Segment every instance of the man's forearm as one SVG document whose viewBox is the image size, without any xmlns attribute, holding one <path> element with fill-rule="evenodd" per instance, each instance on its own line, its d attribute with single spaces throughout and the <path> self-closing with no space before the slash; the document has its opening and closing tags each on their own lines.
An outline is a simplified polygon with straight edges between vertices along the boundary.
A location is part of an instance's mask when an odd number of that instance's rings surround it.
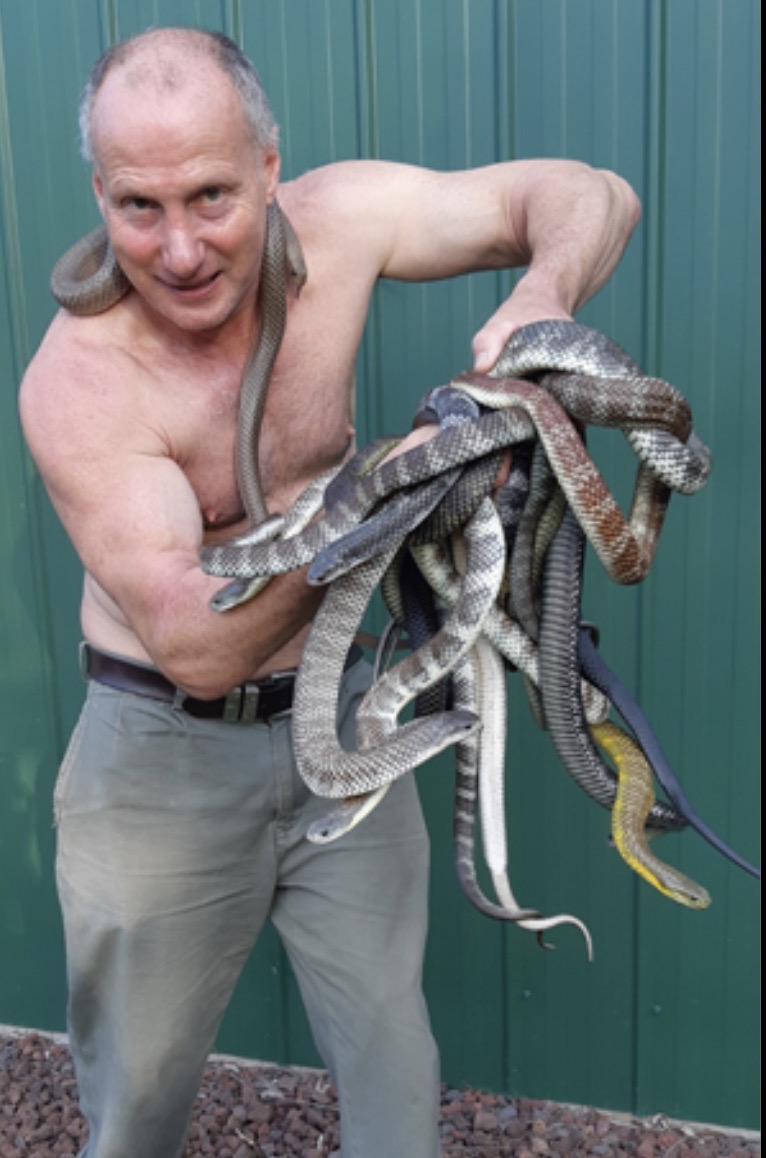
<svg viewBox="0 0 766 1158">
<path fill-rule="evenodd" d="M 324 589 L 308 586 L 305 567 L 273 578 L 263 590 L 251 600 L 228 612 L 218 613 L 210 609 L 210 597 L 225 584 L 193 569 L 175 579 L 171 590 L 159 591 L 141 619 L 134 622 L 134 627 L 154 662 L 166 676 L 189 693 L 203 699 L 219 697 L 258 671 L 312 619 L 324 595 Z"/>
</svg>

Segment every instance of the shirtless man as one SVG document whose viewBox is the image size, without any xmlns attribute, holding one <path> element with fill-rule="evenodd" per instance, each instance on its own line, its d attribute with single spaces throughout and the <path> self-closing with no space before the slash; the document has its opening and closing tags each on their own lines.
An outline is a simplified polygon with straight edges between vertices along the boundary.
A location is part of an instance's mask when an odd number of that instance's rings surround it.
<svg viewBox="0 0 766 1158">
<path fill-rule="evenodd" d="M 88 646 L 88 697 L 61 769 L 55 797 L 59 836 L 57 873 L 67 941 L 70 1033 L 90 1135 L 87 1158 L 171 1158 L 180 1154 L 204 1062 L 242 966 L 267 918 L 278 928 L 296 972 L 317 1044 L 340 1089 L 343 1158 L 434 1158 L 438 1153 L 438 1061 L 422 997 L 421 971 L 426 922 L 427 842 L 411 776 L 396 783 L 374 815 L 335 846 L 311 847 L 302 834 L 328 804 L 311 797 L 294 770 L 290 740 L 289 696 L 305 635 L 321 596 L 299 572 L 276 579 L 253 601 L 223 616 L 209 609 L 210 597 L 224 584 L 199 569 L 198 549 L 243 527 L 243 512 L 234 474 L 234 442 L 242 371 L 261 324 L 259 289 L 267 206 L 278 194 L 303 246 L 310 277 L 300 297 L 290 297 L 285 335 L 270 386 L 258 456 L 269 509 L 284 512 L 307 482 L 344 455 L 352 435 L 352 370 L 376 279 L 431 280 L 481 269 L 529 267 L 514 292 L 473 339 L 475 368 L 489 369 L 511 331 L 534 319 L 571 316 L 610 276 L 640 215 L 636 198 L 621 178 L 577 163 L 530 160 L 448 175 L 378 161 L 335 164 L 280 186 L 276 128 L 249 64 L 224 37 L 163 28 L 128 41 L 94 67 L 82 108 L 84 153 L 93 164 L 93 188 L 116 255 L 133 288 L 119 304 L 92 319 L 58 313 L 26 375 L 20 401 L 25 435 L 53 502 L 85 566 L 81 627 Z M 264 705 L 248 726 L 233 727 L 222 715 L 223 696 L 253 679 L 262 681 Z M 364 662 L 348 667 L 339 715 L 342 734 L 351 742 L 354 709 L 368 682 Z"/>
</svg>

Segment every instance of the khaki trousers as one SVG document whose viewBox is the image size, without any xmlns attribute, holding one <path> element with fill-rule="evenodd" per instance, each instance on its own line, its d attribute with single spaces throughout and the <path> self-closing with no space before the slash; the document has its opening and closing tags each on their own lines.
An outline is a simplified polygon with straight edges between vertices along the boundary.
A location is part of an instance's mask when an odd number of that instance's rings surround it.
<svg viewBox="0 0 766 1158">
<path fill-rule="evenodd" d="M 196 720 L 170 705 L 92 684 L 60 771 L 55 804 L 58 828 L 57 878 L 66 934 L 70 1030 L 82 1105 L 90 1127 L 86 1158 L 176 1158 L 181 1152 L 206 1059 L 239 974 L 266 919 L 277 928 L 295 971 L 317 1046 L 339 1090 L 343 1158 L 437 1158 L 438 1145 L 438 1058 L 420 985 L 427 919 L 428 842 L 412 777 L 397 780 L 374 813 L 337 843 L 314 847 L 303 836 L 311 820 L 326 813 L 333 803 L 312 796 L 294 769 L 290 716 L 248 726 Z M 355 709 L 369 682 L 369 667 L 362 661 L 346 671 L 338 716 L 343 743 L 352 746 Z"/>
</svg>

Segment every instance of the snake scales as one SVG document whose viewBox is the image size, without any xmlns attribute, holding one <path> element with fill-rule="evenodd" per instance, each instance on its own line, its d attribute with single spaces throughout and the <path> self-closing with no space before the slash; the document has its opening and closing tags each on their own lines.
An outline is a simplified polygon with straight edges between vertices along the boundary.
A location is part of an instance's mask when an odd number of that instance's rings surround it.
<svg viewBox="0 0 766 1158">
<path fill-rule="evenodd" d="M 614 581 L 641 582 L 651 566 L 671 491 L 693 495 L 711 471 L 709 453 L 692 429 L 688 405 L 680 393 L 660 380 L 646 377 L 626 354 L 602 335 L 574 323 L 540 322 L 514 333 L 491 375 L 460 374 L 447 389 L 470 400 L 476 413 L 455 417 L 454 403 L 429 396 L 443 429 L 432 441 L 379 465 L 392 443 L 368 449 L 310 489 L 305 510 L 268 521 L 260 491 L 255 450 L 268 380 L 284 326 L 286 276 L 306 278 L 300 249 L 284 215 L 275 204 L 270 208 L 263 268 L 263 328 L 245 371 L 237 443 L 237 476 L 244 504 L 256 527 L 247 535 L 202 551 L 202 569 L 231 579 L 213 605 L 226 611 L 256 594 L 271 575 L 311 563 L 311 581 L 329 583 L 298 673 L 294 713 L 295 748 L 301 774 L 313 790 L 342 804 L 310 837 L 319 841 L 335 838 L 375 806 L 393 780 L 453 743 L 459 759 L 455 822 L 455 852 L 459 879 L 469 898 L 481 911 L 538 932 L 566 921 L 587 929 L 566 913 L 553 918 L 517 905 L 508 878 L 499 743 L 479 742 L 505 692 L 504 679 L 487 651 L 524 675 L 534 709 L 557 736 L 574 726 L 591 744 L 585 773 L 557 741 L 568 769 L 588 794 L 620 815 L 620 831 L 634 829 L 618 847 L 627 860 L 660 888 L 642 836 L 645 823 L 661 828 L 684 826 L 691 811 L 683 794 L 659 804 L 644 790 L 639 807 L 624 807 L 619 775 L 600 758 L 592 741 L 613 752 L 619 770 L 630 762 L 605 721 L 610 709 L 608 693 L 578 649 L 579 605 L 563 609 L 564 630 L 554 628 L 560 581 L 546 559 L 562 519 L 575 518 Z M 358 750 L 345 753 L 336 741 L 335 712 L 344 659 L 373 590 L 382 583 L 395 618 L 412 623 L 417 602 L 396 586 L 411 557 L 427 579 L 423 622 L 431 622 L 414 654 L 378 676 L 358 712 Z M 129 288 L 109 251 L 103 231 L 97 231 L 62 259 L 51 278 L 55 297 L 74 313 L 106 309 Z M 583 432 L 588 423 L 622 429 L 639 462 L 630 514 L 624 517 L 584 447 Z M 403 707 L 442 683 L 454 672 L 454 701 L 404 724 L 396 722 Z M 498 903 L 486 900 L 478 886 L 473 866 L 473 830 L 479 798 L 484 844 Z M 504 487 L 491 494 L 499 455 L 513 447 L 513 466 Z M 666 892 L 691 905 L 705 893 L 698 888 Z M 522 624 L 509 611 L 523 606 Z M 324 518 L 310 522 L 323 503 Z M 746 871 L 758 871 L 731 854 Z"/>
<path fill-rule="evenodd" d="M 286 315 L 286 278 L 292 278 L 298 292 L 306 280 L 307 272 L 299 242 L 288 219 L 275 200 L 269 205 L 261 275 L 262 322 L 260 335 L 248 358 L 243 375 L 236 443 L 236 464 L 238 488 L 246 513 L 254 523 L 262 523 L 268 516 L 261 489 L 256 451 L 270 375 L 282 339 Z M 84 237 L 63 255 L 52 271 L 50 282 L 54 299 L 70 312 L 81 316 L 102 312 L 117 303 L 130 290 L 130 283 L 118 263 L 111 248 L 105 227 L 101 226 Z"/>
</svg>

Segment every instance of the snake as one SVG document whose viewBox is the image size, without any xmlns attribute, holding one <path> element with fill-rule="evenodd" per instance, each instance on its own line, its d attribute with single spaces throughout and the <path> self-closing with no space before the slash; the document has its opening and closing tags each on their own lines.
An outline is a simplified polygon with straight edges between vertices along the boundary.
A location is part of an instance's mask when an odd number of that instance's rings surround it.
<svg viewBox="0 0 766 1158">
<path fill-rule="evenodd" d="M 622 347 L 598 330 L 572 321 L 552 319 L 528 324 L 510 336 L 488 377 L 533 376 L 578 420 L 592 425 L 621 427 L 638 458 L 646 462 L 671 490 L 692 495 L 704 485 L 712 467 L 710 452 L 690 425 L 690 411 L 682 393 L 663 380 L 646 376 Z"/>
<path fill-rule="evenodd" d="M 535 641 L 539 633 L 539 628 L 535 579 L 536 560 L 538 556 L 539 531 L 551 502 L 561 493 L 542 446 L 538 442 L 533 451 L 529 474 L 529 490 L 527 500 L 522 511 L 509 563 L 508 594 L 506 604 L 509 613 L 518 621 Z"/>
<path fill-rule="evenodd" d="M 397 665 L 378 675 L 356 712 L 357 747 L 359 755 L 372 748 L 385 750 L 387 740 L 396 730 L 398 716 L 405 706 L 452 671 L 476 641 L 484 615 L 495 600 L 503 574 L 504 548 L 502 529 L 491 500 L 486 497 L 466 526 L 465 537 L 469 545 L 470 565 L 452 614 L 434 632 L 428 631 L 420 646 Z M 356 793 L 335 810 L 311 825 L 307 835 L 315 843 L 326 843 L 349 831 L 381 801 L 384 789 L 401 771 L 392 767 L 390 776 L 361 793 Z M 329 753 L 332 763 L 325 765 L 311 756 L 304 758 L 303 774 L 316 794 L 327 795 L 327 778 L 338 779 L 338 763 L 348 763 L 347 756 L 336 750 Z"/>
<path fill-rule="evenodd" d="M 696 832 L 726 858 L 753 877 L 760 879 L 760 870 L 749 862 L 727 844 L 698 814 L 691 804 L 657 737 L 636 700 L 622 680 L 613 672 L 599 652 L 588 630 L 580 630 L 578 652 L 582 674 L 594 685 L 602 690 L 629 729 L 632 739 L 637 742 L 657 781 L 669 799 Z"/>
<path fill-rule="evenodd" d="M 316 554 L 308 570 L 307 577 L 309 584 L 323 586 L 344 574 L 359 562 L 366 560 L 373 553 L 385 552 L 389 547 L 398 547 L 403 538 L 414 532 L 436 508 L 446 505 L 448 494 L 458 480 L 460 472 L 456 469 L 445 471 L 410 491 L 406 489 L 394 493 L 376 507 L 369 517 L 351 528 L 339 539 L 332 540 Z"/>
<path fill-rule="evenodd" d="M 241 500 L 251 523 L 261 523 L 269 517 L 259 474 L 257 449 L 270 376 L 283 335 L 286 317 L 286 281 L 291 278 L 298 293 L 307 279 L 307 271 L 297 234 L 275 199 L 267 207 L 266 230 L 261 270 L 261 295 L 262 323 L 259 337 L 249 354 L 243 375 L 236 435 L 236 477 Z M 127 294 L 131 286 L 111 247 L 106 228 L 101 225 L 74 244 L 57 262 L 51 274 L 50 287 L 55 300 L 71 313 L 80 316 L 96 314 L 111 308 Z"/>
<path fill-rule="evenodd" d="M 640 459 L 630 514 L 626 519 L 585 450 L 582 440 L 566 411 L 544 387 L 521 379 L 501 378 L 465 373 L 452 381 L 486 406 L 519 409 L 527 413 L 534 426 L 550 465 L 570 505 L 575 509 L 591 543 L 612 579 L 623 584 L 637 583 L 645 577 L 651 566 L 667 508 L 670 491 L 667 482 L 658 476 L 656 465 Z M 678 426 L 673 408 L 666 404 L 671 387 L 657 379 L 640 379 L 653 404 L 648 421 L 664 413 L 672 436 L 674 423 Z M 438 437 L 409 453 L 424 460 L 429 449 L 431 458 L 448 453 Z M 440 459 L 443 464 L 457 465 L 452 457 Z M 644 421 L 629 412 L 629 422 Z M 465 431 L 461 424 L 455 432 L 459 439 Z M 647 381 L 655 386 L 653 392 L 646 389 Z M 652 429 L 652 436 L 661 433 Z"/>
<path fill-rule="evenodd" d="M 566 411 L 544 387 L 522 380 L 464 373 L 452 382 L 485 406 L 521 409 L 528 415 L 542 444 L 551 467 L 571 506 L 576 510 L 590 540 L 611 578 L 617 582 L 627 584 L 639 582 L 645 577 L 652 563 L 668 503 L 669 489 L 649 463 L 640 461 L 630 515 L 626 520 L 585 450 L 582 440 Z M 412 451 L 408 465 L 416 460 L 439 460 L 443 467 L 458 464 L 445 442 L 449 433 L 454 433 L 458 441 L 466 432 L 462 424 Z M 675 418 L 671 407 L 662 405 L 670 388 L 659 380 L 641 379 L 655 384 L 654 392 L 648 392 L 654 405 L 651 416 L 664 413 L 669 424 Z"/>
<path fill-rule="evenodd" d="M 596 797 L 608 807 L 614 807 L 613 787 L 603 773 L 608 771 L 593 750 L 589 735 L 596 735 L 596 726 L 587 727 L 572 695 L 567 692 L 572 667 L 576 668 L 577 678 L 600 690 L 630 729 L 631 736 L 671 804 L 652 807 L 649 825 L 663 829 L 678 827 L 680 821 L 691 827 L 729 861 L 758 879 L 761 872 L 727 844 L 696 812 L 638 703 L 623 682 L 610 668 L 600 654 L 589 632 L 580 625 L 579 606 L 584 534 L 570 510 L 564 517 L 550 562 L 548 599 L 556 600 L 555 610 L 546 627 L 554 638 L 554 647 L 567 657 L 565 663 L 556 668 L 555 684 L 546 688 L 544 659 L 541 680 L 545 695 L 559 697 L 559 703 L 572 706 L 573 718 L 554 716 L 554 742 L 564 763 L 579 781 L 592 777 L 599 785 Z M 592 790 L 593 781 L 580 785 Z"/>
<path fill-rule="evenodd" d="M 335 808 L 310 824 L 305 832 L 309 842 L 317 844 L 330 844 L 353 829 L 375 809 L 392 786 L 389 782 L 375 789 L 344 798 Z M 379 637 L 377 642 L 373 668 L 373 680 L 377 679 L 388 667 L 399 643 L 400 627 L 396 620 L 391 618 Z"/>
<path fill-rule="evenodd" d="M 639 464 L 630 514 L 626 519 L 586 451 L 580 436 L 566 412 L 543 387 L 520 379 L 497 379 L 488 385 L 486 376 L 466 373 L 458 380 L 478 399 L 488 405 L 520 408 L 528 413 L 534 424 L 552 470 L 610 578 L 621 584 L 633 584 L 643 580 L 651 567 L 667 507 L 669 490 L 645 463 Z"/>
<path fill-rule="evenodd" d="M 618 771 L 619 785 L 612 813 L 611 828 L 614 843 L 626 863 L 663 894 L 690 908 L 701 909 L 709 906 L 711 898 L 705 889 L 679 870 L 656 857 L 648 846 L 644 824 L 654 802 L 653 780 L 650 766 L 638 744 L 618 726 L 609 720 L 593 727 L 593 734 L 598 744 L 613 760 Z"/>
<path fill-rule="evenodd" d="M 501 710 L 505 695 L 504 674 L 497 668 L 497 652 L 484 640 L 478 639 L 456 667 L 454 672 L 455 704 L 461 706 L 477 705 L 485 722 L 481 733 L 462 740 L 456 745 L 456 779 L 453 836 L 457 877 L 462 891 L 479 912 L 493 919 L 509 921 L 524 929 L 535 932 L 542 947 L 553 948 L 541 939 L 544 932 L 560 925 L 573 924 L 583 933 L 589 961 L 593 959 L 592 939 L 587 928 L 577 917 L 565 913 L 548 916 L 519 907 L 507 878 L 507 855 L 505 837 L 505 817 L 502 784 L 504 757 L 504 735 L 505 713 Z M 485 856 L 499 904 L 489 900 L 482 891 L 477 878 L 474 855 L 477 803 L 482 817 L 482 828 Z"/>
<path fill-rule="evenodd" d="M 520 405 L 529 412 L 570 502 L 574 504 L 611 576 L 621 582 L 636 582 L 643 578 L 651 564 L 668 499 L 667 486 L 657 475 L 657 456 L 665 460 L 665 452 L 649 454 L 639 470 L 630 519 L 625 521 L 560 408 L 555 406 L 547 391 L 537 390 L 531 383 L 494 381 L 490 390 L 477 376 L 461 375 L 453 383 L 491 407 Z M 673 458 L 673 485 L 690 493 L 706 478 L 703 468 L 693 475 L 686 450 L 677 440 L 690 436 L 690 412 L 684 397 L 666 382 L 641 375 L 632 360 L 600 334 L 575 324 L 544 323 L 526 327 L 524 349 L 534 348 L 533 366 L 556 367 L 562 365 L 580 371 L 572 385 L 572 374 L 547 374 L 546 384 L 557 383 L 559 393 L 582 420 L 623 426 L 629 435 L 646 434 L 652 447 L 661 436 L 673 438 L 686 456 L 681 468 Z M 322 550 L 324 571 L 315 565 L 314 580 L 339 573 L 337 559 L 344 566 L 352 565 L 361 556 L 349 550 L 349 535 L 345 535 L 346 548 L 339 550 L 337 538 Z M 522 338 L 513 337 L 491 376 L 520 368 L 512 355 Z M 599 382 L 609 381 L 608 403 L 603 403 L 603 392 L 594 388 L 594 380 L 583 376 L 583 369 L 591 375 L 600 370 Z M 376 548 L 379 536 L 367 536 L 366 542 Z M 329 552 L 334 561 L 332 571 L 325 562 Z M 442 451 L 437 438 L 430 452 Z M 541 333 L 545 340 L 540 355 Z M 562 358 L 561 347 L 570 354 Z"/>
<path fill-rule="evenodd" d="M 585 536 L 572 510 L 568 508 L 546 558 L 539 644 L 539 679 L 546 725 L 555 748 L 564 766 L 580 788 L 604 808 L 612 810 L 618 787 L 613 772 L 602 760 L 594 744 L 579 695 L 580 677 L 579 651 L 581 587 Z M 686 825 L 686 818 L 672 806 L 659 801 L 650 810 L 650 823 L 657 828 L 680 828 Z"/>
<path fill-rule="evenodd" d="M 314 794 L 330 797 L 347 796 L 375 789 L 417 766 L 477 727 L 474 714 L 462 711 L 445 712 L 395 726 L 396 716 L 421 689 L 438 680 L 459 661 L 480 629 L 485 612 L 492 604 L 502 576 L 503 557 L 497 546 L 499 524 L 491 500 L 487 499 L 463 530 L 471 563 L 453 614 L 431 641 L 384 675 L 366 694 L 357 712 L 357 729 L 368 737 L 366 748 L 346 753 L 338 743 L 334 724 L 342 662 L 370 595 L 391 560 L 392 552 L 379 554 L 336 580 L 330 587 L 312 625 L 296 681 L 294 724 L 295 753 L 303 779 Z M 412 743 L 411 736 L 422 736 L 422 746 Z"/>
<path fill-rule="evenodd" d="M 331 584 L 311 626 L 306 646 L 296 677 L 293 708 L 293 736 L 296 761 L 302 778 L 314 794 L 338 799 L 356 795 L 379 787 L 420 764 L 478 727 L 479 722 L 473 713 L 453 711 L 404 723 L 381 745 L 358 752 L 346 752 L 339 743 L 336 726 L 338 695 L 345 659 L 368 602 L 390 560 L 390 553 L 373 558 Z"/>
<path fill-rule="evenodd" d="M 287 539 L 303 531 L 321 510 L 325 488 L 342 467 L 342 462 L 324 472 L 306 486 L 285 515 L 274 513 L 233 540 L 238 546 L 244 546 Z M 227 611 L 252 599 L 267 585 L 271 577 L 267 575 L 250 579 L 236 578 L 217 591 L 210 601 L 211 609 L 220 612 Z"/>
<path fill-rule="evenodd" d="M 276 202 L 269 207 L 261 276 L 263 319 L 259 340 L 249 355 L 243 376 L 236 442 L 236 477 L 245 512 L 262 533 L 202 550 L 202 569 L 238 580 L 218 608 L 226 611 L 259 588 L 252 580 L 273 573 L 263 555 L 281 551 L 285 570 L 310 560 L 335 537 L 345 534 L 399 488 L 412 486 L 501 448 L 539 438 L 560 486 L 612 578 L 621 583 L 639 582 L 649 570 L 671 489 L 691 494 L 703 484 L 710 469 L 709 453 L 693 431 L 683 401 L 665 390 L 659 410 L 654 400 L 661 393 L 616 346 L 573 323 L 540 323 L 513 334 L 494 372 L 494 390 L 504 394 L 501 412 L 482 415 L 466 429 L 446 430 L 425 447 L 405 454 L 358 482 L 363 500 L 351 517 L 347 501 L 329 509 L 343 513 L 284 535 L 284 523 L 269 519 L 258 470 L 257 447 L 269 379 L 286 321 L 286 274 L 301 288 L 307 274 L 296 236 Z M 368 743 L 361 753 L 344 753 L 337 774 L 333 735 L 337 689 L 345 653 L 371 593 L 394 559 L 393 532 L 373 558 L 365 558 L 372 536 L 365 532 L 351 572 L 335 578 L 315 620 L 296 684 L 295 714 L 296 756 L 313 745 L 318 708 L 333 771 L 320 766 L 318 785 L 327 796 L 346 797 L 356 791 L 379 792 L 406 769 L 451 743 L 471 744 L 479 725 L 475 713 L 462 707 L 397 726 L 389 714 L 381 750 Z M 58 302 L 75 314 L 93 314 L 112 307 L 130 288 L 102 228 L 87 236 L 63 257 L 52 273 L 51 288 Z M 629 519 L 625 520 L 584 453 L 582 440 L 574 422 L 610 422 L 623 428 L 640 462 Z M 652 399 L 655 411 L 619 413 L 604 419 L 595 404 L 616 391 L 585 392 L 582 379 L 620 381 L 628 376 L 633 398 Z M 514 623 L 492 606 L 484 612 L 483 630 L 514 638 Z M 546 658 L 560 646 L 546 639 L 547 612 L 541 625 L 539 676 L 543 689 L 550 686 Z M 405 537 L 415 526 L 404 502 L 392 502 L 380 525 L 395 517 Z M 372 688 L 362 731 L 380 728 L 380 692 Z M 397 686 L 396 704 L 411 697 L 411 689 L 395 668 L 380 679 Z M 535 666 L 529 640 L 516 638 L 506 654 L 523 656 L 530 673 Z M 477 399 L 487 384 L 479 375 L 463 374 L 457 384 Z M 548 611 L 559 585 L 555 567 L 546 566 L 548 597 Z M 569 703 L 581 703 L 579 668 L 568 684 Z M 502 900 L 513 900 L 503 869 L 494 868 Z M 453 667 L 462 663 L 473 645 L 463 632 Z M 608 746 L 614 739 L 606 724 L 595 722 L 597 742 Z M 557 717 L 558 709 L 544 690 L 547 718 Z M 466 601 L 451 618 L 461 630 Z M 650 818 L 661 807 L 650 802 L 645 809 Z M 318 548 L 314 527 L 326 527 Z M 326 675 L 329 654 L 338 670 Z M 518 379 L 537 374 L 538 384 Z M 588 491 L 587 509 L 577 502 Z M 550 550 L 555 560 L 559 531 Z M 315 697 L 316 689 L 326 687 L 327 695 Z M 571 623 L 566 654 L 571 658 Z M 482 397 L 483 406 L 498 405 Z"/>
<path fill-rule="evenodd" d="M 439 630 L 430 639 L 388 671 L 367 692 L 357 713 L 357 722 L 375 742 L 375 728 L 385 721 L 384 727 L 389 727 L 410 700 L 421 691 L 444 678 L 469 649 L 480 633 L 484 619 L 495 602 L 504 571 L 505 554 L 502 528 L 492 500 L 487 496 L 466 524 L 462 537 L 466 551 L 466 568 L 460 582 L 457 598 Z"/>
<path fill-rule="evenodd" d="M 519 671 L 537 688 L 540 680 L 538 646 L 515 620 L 497 605 L 492 605 L 483 620 L 482 633 L 503 657 L 511 668 Z M 460 587 L 460 579 L 453 562 L 443 544 L 428 544 L 411 551 L 428 582 L 447 607 L 452 608 L 457 600 Z M 587 721 L 594 723 L 605 719 L 610 707 L 608 699 L 599 690 L 583 684 L 580 694 Z"/>
<path fill-rule="evenodd" d="M 365 474 L 352 478 L 350 487 L 346 488 L 346 467 L 339 472 L 325 496 L 325 516 L 288 541 L 239 545 L 231 540 L 203 547 L 200 553 L 200 563 L 203 570 L 212 575 L 247 578 L 284 573 L 311 563 L 319 551 L 336 538 L 355 527 L 382 501 L 403 488 L 412 488 L 437 477 L 446 469 L 462 466 L 497 450 L 532 437 L 535 431 L 527 416 L 513 409 L 484 414 L 474 422 L 442 431 L 429 441 L 406 451 Z M 342 497 L 334 499 L 332 488 L 339 488 Z"/>
</svg>

